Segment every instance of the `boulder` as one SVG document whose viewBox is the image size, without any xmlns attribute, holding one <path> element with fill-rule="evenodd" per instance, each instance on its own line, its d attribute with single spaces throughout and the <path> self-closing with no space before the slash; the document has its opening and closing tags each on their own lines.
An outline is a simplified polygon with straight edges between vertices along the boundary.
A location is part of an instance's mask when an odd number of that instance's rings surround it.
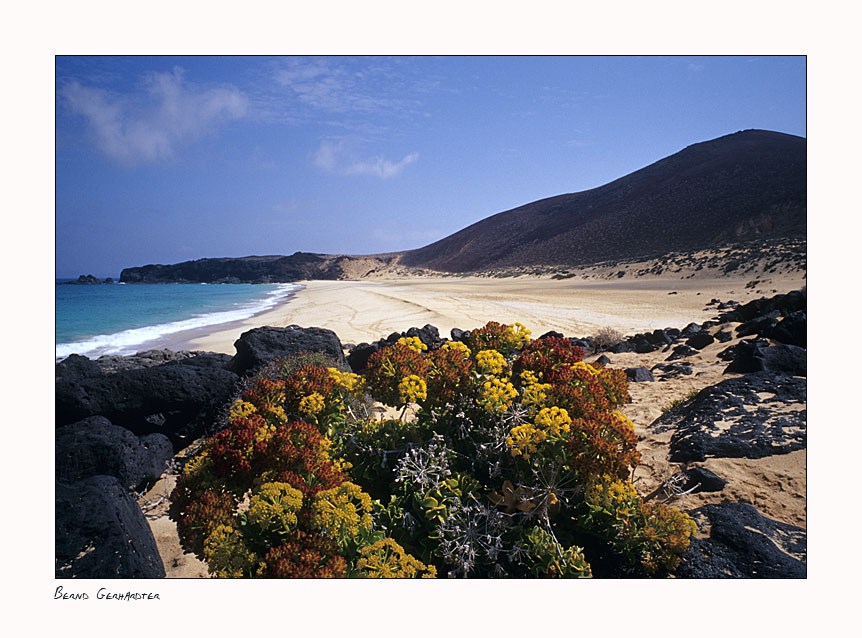
<svg viewBox="0 0 862 638">
<path fill-rule="evenodd" d="M 538 339 L 543 339 L 549 337 L 560 338 L 564 338 L 564 335 L 557 331 L 551 330 L 547 332 L 538 337 Z"/>
<path fill-rule="evenodd" d="M 697 350 L 685 344 L 680 344 L 674 348 L 671 354 L 666 359 L 666 361 L 672 361 L 684 358 L 689 357 L 698 353 Z"/>
<path fill-rule="evenodd" d="M 675 378 L 681 375 L 689 375 L 693 374 L 693 369 L 688 363 L 660 363 L 653 366 L 652 370 L 653 374 L 657 370 L 661 371 L 663 380 Z"/>
<path fill-rule="evenodd" d="M 370 356 L 379 350 L 379 344 L 376 342 L 371 344 L 363 343 L 359 344 L 350 350 L 347 360 L 348 364 L 354 373 L 359 373 L 365 370 Z"/>
<path fill-rule="evenodd" d="M 689 512 L 699 529 L 709 529 L 709 536 L 705 538 L 694 538 L 684 554 L 675 576 L 683 578 L 807 578 L 807 535 L 805 529 L 764 517 L 752 505 L 729 502 L 717 504 L 706 505 Z"/>
<path fill-rule="evenodd" d="M 688 338 L 685 345 L 686 345 L 697 350 L 701 350 L 711 344 L 714 343 L 715 339 L 711 334 L 705 331 L 701 331 Z"/>
<path fill-rule="evenodd" d="M 471 331 L 466 331 L 456 328 L 452 328 L 450 332 L 450 336 L 452 341 L 466 342 L 468 339 Z"/>
<path fill-rule="evenodd" d="M 691 493 L 712 492 L 718 492 L 722 491 L 728 482 L 709 470 L 701 467 L 695 467 L 681 471 L 685 481 L 680 486 L 681 491 L 687 491 L 691 490 Z"/>
<path fill-rule="evenodd" d="M 780 344 L 772 346 L 765 345 L 763 340 L 750 341 L 741 341 L 733 350 L 731 363 L 725 368 L 724 373 L 745 373 L 768 372 L 786 374 L 803 377 L 807 376 L 807 350 L 794 345 Z"/>
<path fill-rule="evenodd" d="M 138 504 L 115 477 L 97 475 L 70 484 L 59 482 L 55 484 L 55 578 L 165 578 L 165 572 L 152 532 Z"/>
<path fill-rule="evenodd" d="M 247 331 L 234 343 L 237 353 L 228 365 L 228 369 L 241 376 L 262 366 L 275 358 L 284 357 L 305 352 L 319 352 L 328 355 L 340 366 L 347 366 L 340 340 L 333 331 L 316 327 L 304 328 L 294 325 L 282 328 L 265 326 Z"/>
<path fill-rule="evenodd" d="M 762 335 L 780 343 L 805 348 L 807 347 L 807 315 L 805 311 L 799 311 L 789 314 Z"/>
<path fill-rule="evenodd" d="M 632 367 L 625 370 L 628 380 L 632 382 L 652 382 L 654 379 L 652 372 L 645 367 Z"/>
<path fill-rule="evenodd" d="M 112 424 L 105 417 L 95 416 L 55 430 L 55 479 L 69 484 L 94 475 L 108 475 L 117 478 L 123 487 L 134 490 L 151 481 L 155 481 L 162 474 L 173 454 L 173 448 L 167 437 L 161 434 L 152 434 L 139 437 L 126 429 Z"/>
<path fill-rule="evenodd" d="M 807 441 L 806 427 L 807 415 L 807 390 L 805 380 L 790 376 L 760 373 L 729 379 L 703 389 L 690 400 L 668 411 L 648 427 L 656 432 L 672 430 L 668 460 L 675 463 L 702 462 L 709 457 L 748 458 L 753 459 L 805 449 Z"/>
<path fill-rule="evenodd" d="M 700 323 L 689 323 L 679 334 L 683 337 L 690 337 L 696 334 L 701 331 Z"/>
<path fill-rule="evenodd" d="M 775 310 L 755 318 L 739 325 L 736 329 L 737 336 L 742 337 L 755 335 L 760 336 L 765 336 L 764 333 L 769 331 L 772 327 L 776 325 L 781 315 L 778 310 Z"/>
<path fill-rule="evenodd" d="M 729 330 L 723 329 L 718 331 L 714 335 L 715 339 L 720 342 L 723 343 L 730 341 L 733 337 L 732 333 Z"/>
<path fill-rule="evenodd" d="M 411 337 L 417 337 L 430 350 L 439 348 L 443 342 L 440 337 L 439 331 L 434 325 L 427 324 L 421 328 L 410 327 L 404 336 Z"/>
<path fill-rule="evenodd" d="M 600 365 L 604 367 L 611 364 L 611 359 L 605 355 L 600 355 L 602 356 L 598 357 L 594 363 Z"/>
<path fill-rule="evenodd" d="M 175 362 L 132 370 L 120 370 L 111 374 L 104 374 L 78 362 L 66 367 L 62 363 L 57 365 L 55 417 L 57 427 L 70 424 L 92 416 L 104 416 L 112 423 L 128 429 L 138 435 L 160 433 L 168 436 L 177 451 L 203 432 L 212 422 L 216 413 L 232 396 L 238 377 L 233 373 L 217 367 L 186 365 Z"/>
</svg>

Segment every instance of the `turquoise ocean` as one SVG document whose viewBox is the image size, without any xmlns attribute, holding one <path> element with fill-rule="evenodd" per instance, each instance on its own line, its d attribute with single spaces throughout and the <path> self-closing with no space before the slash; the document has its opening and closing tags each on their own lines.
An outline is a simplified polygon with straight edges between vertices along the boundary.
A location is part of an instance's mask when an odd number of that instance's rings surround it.
<svg viewBox="0 0 862 638">
<path fill-rule="evenodd" d="M 158 339 L 182 331 L 212 326 L 245 319 L 286 301 L 301 286 L 290 284 L 122 284 L 69 285 L 58 282 L 55 288 L 56 311 L 55 328 L 55 350 L 57 361 L 73 353 L 95 358 L 105 354 L 135 354 L 144 343 L 149 347 L 158 347 Z"/>
</svg>

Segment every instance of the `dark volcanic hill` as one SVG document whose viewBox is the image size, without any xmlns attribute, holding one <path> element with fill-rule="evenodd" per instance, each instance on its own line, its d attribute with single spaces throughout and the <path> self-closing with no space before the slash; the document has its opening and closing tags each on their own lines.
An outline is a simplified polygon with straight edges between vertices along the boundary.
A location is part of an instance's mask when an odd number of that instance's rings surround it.
<svg viewBox="0 0 862 638">
<path fill-rule="evenodd" d="M 762 130 L 746 130 L 692 146 L 606 185 L 586 191 L 548 198 L 493 215 L 430 245 L 403 254 L 400 264 L 450 272 L 481 271 L 496 268 L 544 265 L 580 265 L 604 261 L 656 256 L 675 251 L 689 251 L 756 239 L 806 237 L 806 140 L 800 137 Z"/>
<path fill-rule="evenodd" d="M 757 240 L 806 238 L 806 138 L 762 130 L 748 130 L 699 143 L 606 185 L 586 191 L 547 198 L 487 218 L 423 248 L 399 253 L 359 256 L 298 253 L 288 256 L 259 256 L 236 258 L 208 258 L 171 265 L 150 265 L 122 270 L 121 282 L 282 282 L 306 279 L 358 279 L 375 272 L 415 268 L 456 273 L 536 266 L 574 266 L 601 262 L 655 257 L 674 252 L 686 252 Z"/>
</svg>

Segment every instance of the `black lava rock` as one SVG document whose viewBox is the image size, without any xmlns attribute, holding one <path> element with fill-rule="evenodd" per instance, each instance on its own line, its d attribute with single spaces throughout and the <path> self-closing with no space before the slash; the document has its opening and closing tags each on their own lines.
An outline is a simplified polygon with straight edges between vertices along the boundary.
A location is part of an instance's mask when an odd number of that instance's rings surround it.
<svg viewBox="0 0 862 638">
<path fill-rule="evenodd" d="M 713 343 L 714 343 L 715 339 L 710 333 L 703 331 L 693 335 L 687 339 L 686 344 L 690 347 L 700 350 Z"/>
<path fill-rule="evenodd" d="M 722 503 L 702 506 L 689 513 L 701 529 L 709 527 L 709 538 L 694 538 L 684 555 L 675 576 L 685 578 L 807 578 L 807 534 L 805 529 L 763 517 L 752 505 L 740 503 Z"/>
<path fill-rule="evenodd" d="M 55 487 L 55 578 L 165 578 L 165 572 L 153 534 L 140 508 L 125 488 L 112 476 L 93 476 L 71 484 L 58 482 Z"/>
<path fill-rule="evenodd" d="M 136 489 L 151 481 L 155 481 L 162 474 L 173 454 L 173 448 L 167 437 L 161 434 L 152 434 L 139 437 L 126 429 L 112 424 L 105 417 L 95 416 L 55 430 L 55 476 L 58 481 L 70 483 L 95 475 L 108 475 L 116 477 L 122 486 L 129 489 Z"/>
<path fill-rule="evenodd" d="M 691 493 L 712 492 L 720 492 L 727 485 L 727 481 L 721 478 L 706 468 L 696 467 L 682 471 L 686 481 L 679 488 L 684 491 L 692 490 Z"/>
<path fill-rule="evenodd" d="M 341 342 L 333 331 L 316 327 L 304 328 L 294 325 L 282 328 L 267 326 L 253 329 L 243 333 L 235 343 L 237 353 L 229 365 L 229 369 L 239 375 L 243 375 L 264 365 L 271 360 L 305 352 L 319 352 L 330 356 L 337 364 L 345 366 L 347 362 L 344 356 Z"/>
<path fill-rule="evenodd" d="M 797 346 L 782 344 L 771 346 L 765 345 L 761 339 L 756 341 L 743 341 L 736 345 L 731 363 L 725 368 L 724 373 L 742 373 L 769 372 L 807 377 L 807 350 Z"/>
<path fill-rule="evenodd" d="M 655 380 L 651 371 L 644 367 L 632 367 L 625 370 L 628 380 L 632 382 L 651 382 Z"/>
<path fill-rule="evenodd" d="M 604 366 L 611 364 L 611 360 L 606 355 L 602 355 L 596 359 L 595 363 Z"/>
<path fill-rule="evenodd" d="M 666 361 L 672 361 L 688 357 L 694 355 L 698 353 L 698 351 L 691 347 L 685 344 L 680 344 L 674 348 L 670 356 L 666 357 Z"/>
<path fill-rule="evenodd" d="M 672 462 L 702 462 L 708 457 L 750 458 L 756 459 L 806 448 L 807 389 L 805 380 L 790 376 L 759 373 L 726 380 L 704 389 L 689 401 L 667 412 L 648 426 L 657 432 L 672 430 L 668 460 Z"/>
<path fill-rule="evenodd" d="M 782 319 L 770 329 L 762 335 L 783 344 L 792 345 L 803 348 L 807 348 L 807 316 L 805 311 L 798 311 L 788 315 Z"/>
<path fill-rule="evenodd" d="M 370 356 L 379 350 L 379 344 L 375 342 L 372 344 L 362 343 L 351 349 L 347 357 L 348 364 L 354 373 L 359 373 L 365 370 Z"/>
<path fill-rule="evenodd" d="M 109 375 L 77 362 L 70 366 L 64 366 L 65 361 L 56 366 L 55 401 L 55 419 L 57 427 L 70 424 L 92 416 L 104 416 L 112 423 L 126 428 L 136 434 L 162 433 L 169 437 L 176 450 L 181 449 L 197 436 L 203 433 L 212 422 L 216 413 L 231 396 L 238 378 L 234 373 L 217 367 L 182 365 L 176 362 L 144 368 L 118 371 Z"/>
</svg>

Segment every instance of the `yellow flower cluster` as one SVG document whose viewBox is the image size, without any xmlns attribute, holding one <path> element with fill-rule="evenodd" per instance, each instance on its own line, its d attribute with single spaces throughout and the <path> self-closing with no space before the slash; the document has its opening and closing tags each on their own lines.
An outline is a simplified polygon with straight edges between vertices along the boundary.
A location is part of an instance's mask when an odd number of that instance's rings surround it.
<svg viewBox="0 0 862 638">
<path fill-rule="evenodd" d="M 478 405 L 490 412 L 496 412 L 501 413 L 507 411 L 512 403 L 513 399 L 517 397 L 517 392 L 514 387 L 508 380 L 504 380 L 494 377 L 484 383 L 480 391 L 480 395 L 477 401 Z"/>
<path fill-rule="evenodd" d="M 427 346 L 417 337 L 403 337 L 398 339 L 397 343 L 403 344 L 420 353 L 427 350 Z"/>
<path fill-rule="evenodd" d="M 595 483 L 588 488 L 585 495 L 587 503 L 593 508 L 602 510 L 607 514 L 613 515 L 617 521 L 629 518 L 635 515 L 638 509 L 640 502 L 636 489 L 630 482 L 618 479 L 614 480 L 608 475 L 603 475 L 602 480 Z"/>
<path fill-rule="evenodd" d="M 529 408 L 531 414 L 532 414 L 548 405 L 548 391 L 552 388 L 551 384 L 546 384 L 534 383 L 525 387 L 521 403 L 525 407 Z M 521 374 L 523 379 L 524 373 Z"/>
<path fill-rule="evenodd" d="M 447 351 L 450 350 L 454 350 L 462 353 L 465 359 L 471 357 L 471 351 L 469 347 L 462 342 L 458 341 L 448 341 L 442 345 L 442 349 Z"/>
<path fill-rule="evenodd" d="M 297 525 L 297 512 L 301 509 L 303 497 L 301 492 L 293 488 L 290 484 L 282 482 L 270 482 L 262 485 L 256 494 L 251 497 L 247 514 L 249 522 L 256 525 L 265 531 L 288 532 Z"/>
<path fill-rule="evenodd" d="M 507 440 L 511 453 L 513 457 L 521 456 L 527 460 L 538 451 L 538 447 L 547 437 L 547 432 L 537 428 L 532 424 L 528 423 L 513 428 Z"/>
<path fill-rule="evenodd" d="M 593 376 L 599 376 L 600 371 L 596 369 L 589 364 L 582 361 L 580 361 L 573 363 L 567 365 L 576 370 L 583 370 L 587 372 Z"/>
<path fill-rule="evenodd" d="M 205 542 L 203 553 L 208 565 L 210 575 L 221 578 L 236 578 L 257 576 L 261 574 L 264 566 L 259 557 L 248 549 L 243 541 L 242 535 L 236 528 L 225 525 L 219 525 L 214 529 Z"/>
<path fill-rule="evenodd" d="M 519 374 L 522 386 L 528 387 L 539 383 L 541 379 L 541 372 L 538 373 L 531 370 L 524 370 Z"/>
<path fill-rule="evenodd" d="M 396 542 L 390 538 L 385 538 L 362 548 L 359 552 L 360 557 L 356 565 L 359 576 L 367 578 L 436 578 L 436 568 L 432 565 L 426 565 L 409 554 Z"/>
<path fill-rule="evenodd" d="M 533 421 L 537 427 L 542 429 L 550 436 L 559 438 L 564 433 L 569 432 L 569 427 L 572 421 L 568 414 L 567 410 L 555 406 L 541 409 Z"/>
<path fill-rule="evenodd" d="M 233 422 L 239 418 L 244 418 L 257 411 L 254 405 L 241 399 L 237 399 L 230 407 L 229 416 L 230 421 Z"/>
<path fill-rule="evenodd" d="M 402 404 L 414 403 L 423 400 L 427 399 L 427 383 L 417 375 L 410 375 L 401 380 L 398 386 L 399 396 Z"/>
<path fill-rule="evenodd" d="M 530 340 L 531 331 L 518 321 L 513 324 L 506 327 L 507 339 L 512 345 L 514 349 L 522 349 Z"/>
<path fill-rule="evenodd" d="M 332 366 L 327 369 L 331 378 L 336 382 L 339 387 L 349 393 L 355 394 L 363 391 L 363 378 L 357 374 L 349 372 L 342 372 Z"/>
<path fill-rule="evenodd" d="M 477 369 L 484 374 L 493 375 L 501 374 L 506 365 L 505 359 L 502 354 L 495 350 L 482 350 L 476 354 L 476 361 Z"/>
<path fill-rule="evenodd" d="M 311 394 L 301 399 L 298 408 L 301 413 L 310 416 L 314 416 L 321 412 L 324 408 L 324 398 L 319 392 L 312 392 Z"/>
<path fill-rule="evenodd" d="M 274 420 L 279 423 L 283 424 L 287 422 L 287 416 L 282 405 L 280 404 L 275 405 L 273 404 L 267 403 L 259 407 L 259 414 L 268 420 Z"/>
<path fill-rule="evenodd" d="M 255 442 L 264 442 L 268 440 L 273 436 L 277 429 L 275 425 L 265 424 L 259 428 L 255 436 Z M 278 410 L 280 410 L 282 414 L 284 413 L 283 408 L 279 407 Z M 286 421 L 286 416 L 284 416 L 284 421 Z"/>
<path fill-rule="evenodd" d="M 624 414 L 616 409 L 612 413 L 618 420 L 620 423 L 624 424 L 627 428 L 633 432 L 635 429 L 635 424 Z"/>
<path fill-rule="evenodd" d="M 318 493 L 312 505 L 315 526 L 332 536 L 341 543 L 359 534 L 361 529 L 370 530 L 372 525 L 371 511 L 372 507 L 370 496 L 362 491 L 360 487 L 350 482 L 345 482 L 337 487 Z"/>
</svg>

